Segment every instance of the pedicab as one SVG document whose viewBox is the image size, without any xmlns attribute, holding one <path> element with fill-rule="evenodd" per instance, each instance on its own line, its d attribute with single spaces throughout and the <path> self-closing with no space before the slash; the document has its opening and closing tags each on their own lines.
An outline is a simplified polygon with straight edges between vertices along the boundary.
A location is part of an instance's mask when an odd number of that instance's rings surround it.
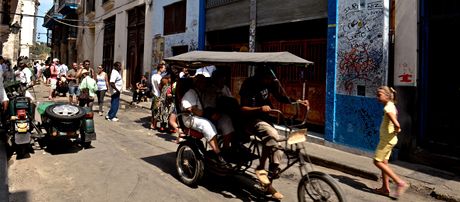
<svg viewBox="0 0 460 202">
<path fill-rule="evenodd" d="M 184 92 L 192 85 L 190 79 L 179 79 L 176 88 L 176 105 L 178 121 L 185 134 L 176 151 L 176 169 L 181 181 L 188 186 L 196 186 L 206 173 L 222 176 L 229 176 L 244 173 L 248 173 L 253 163 L 260 155 L 262 142 L 257 136 L 244 130 L 235 128 L 239 136 L 248 137 L 248 141 L 242 141 L 233 152 L 232 158 L 227 161 L 229 165 L 221 166 L 216 159 L 215 154 L 210 149 L 209 143 L 204 138 L 201 132 L 190 128 L 193 114 L 181 111 L 180 102 Z M 282 151 L 288 162 L 272 176 L 279 176 L 295 164 L 299 167 L 301 178 L 298 184 L 297 193 L 298 201 L 346 201 L 343 192 L 335 180 L 328 174 L 314 170 L 306 149 L 307 129 L 298 129 L 306 125 L 307 119 L 308 107 L 304 107 L 298 102 L 291 103 L 296 110 L 296 114 L 292 116 L 286 116 L 281 110 L 271 110 L 282 129 L 279 134 L 284 136 L 276 141 L 282 144 L 275 149 Z M 247 67 L 249 73 L 251 68 L 265 68 L 271 66 L 295 66 L 304 70 L 313 63 L 287 52 L 275 52 L 259 53 L 237 52 L 194 51 L 163 59 L 172 67 L 177 66 L 187 67 L 192 70 L 211 65 L 221 65 L 236 64 L 242 67 Z M 304 110 L 302 120 L 297 122 L 292 119 L 299 119 L 300 110 Z M 303 79 L 302 98 L 305 99 L 305 79 Z M 259 191 L 267 191 L 262 184 Z"/>
</svg>

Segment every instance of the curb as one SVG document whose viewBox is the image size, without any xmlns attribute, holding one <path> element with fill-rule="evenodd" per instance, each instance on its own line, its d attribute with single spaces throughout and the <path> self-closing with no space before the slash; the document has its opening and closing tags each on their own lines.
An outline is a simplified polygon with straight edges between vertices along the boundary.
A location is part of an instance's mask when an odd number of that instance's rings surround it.
<svg viewBox="0 0 460 202">
<path fill-rule="evenodd" d="M 353 167 L 343 164 L 325 159 L 317 156 L 311 155 L 309 153 L 309 156 L 313 164 L 314 164 L 325 167 L 340 171 L 345 173 L 357 176 L 367 179 L 375 181 L 378 181 L 380 177 L 380 174 Z"/>
</svg>

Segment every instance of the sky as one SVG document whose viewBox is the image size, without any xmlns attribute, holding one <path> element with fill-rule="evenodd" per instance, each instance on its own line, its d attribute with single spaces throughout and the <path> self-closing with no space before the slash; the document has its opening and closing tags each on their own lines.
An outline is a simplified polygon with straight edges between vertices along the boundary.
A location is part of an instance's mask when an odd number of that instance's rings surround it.
<svg viewBox="0 0 460 202">
<path fill-rule="evenodd" d="M 41 25 L 43 25 L 43 18 L 39 17 L 37 21 L 37 41 L 44 42 L 46 42 L 47 41 L 46 36 L 46 34 L 38 34 L 41 33 L 46 33 L 47 31 L 47 29 Z M 45 16 L 45 15 L 53 5 L 53 0 L 39 0 L 40 4 L 40 5 L 38 9 L 38 16 Z M 39 39 L 38 40 L 38 35 L 41 38 Z"/>
</svg>

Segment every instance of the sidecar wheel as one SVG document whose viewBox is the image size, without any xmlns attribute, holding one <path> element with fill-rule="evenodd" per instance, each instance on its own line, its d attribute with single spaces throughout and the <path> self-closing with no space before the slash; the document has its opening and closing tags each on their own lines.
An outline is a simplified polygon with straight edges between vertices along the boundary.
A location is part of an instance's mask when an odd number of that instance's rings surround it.
<svg viewBox="0 0 460 202">
<path fill-rule="evenodd" d="M 46 108 L 45 113 L 48 117 L 49 118 L 55 121 L 61 121 L 66 122 L 79 121 L 85 114 L 85 110 L 81 107 L 68 104 L 55 104 Z"/>
<path fill-rule="evenodd" d="M 180 180 L 185 184 L 189 186 L 196 186 L 203 177 L 204 171 L 204 166 L 203 159 L 199 156 L 200 154 L 194 149 L 187 144 L 183 142 L 178 148 L 176 154 L 176 167 Z"/>
</svg>

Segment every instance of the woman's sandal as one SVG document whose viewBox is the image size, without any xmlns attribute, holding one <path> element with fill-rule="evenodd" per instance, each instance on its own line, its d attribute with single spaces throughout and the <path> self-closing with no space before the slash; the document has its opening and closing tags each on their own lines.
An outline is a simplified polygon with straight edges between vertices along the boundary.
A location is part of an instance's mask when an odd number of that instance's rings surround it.
<svg viewBox="0 0 460 202">
<path fill-rule="evenodd" d="M 387 192 L 385 191 L 381 188 L 376 188 L 371 191 L 374 193 L 380 195 L 389 197 L 390 196 L 390 192 Z"/>
<path fill-rule="evenodd" d="M 405 192 L 409 187 L 409 186 L 405 181 L 404 183 L 398 184 L 397 187 L 396 192 L 394 196 L 396 198 L 398 198 L 405 193 Z"/>
</svg>

